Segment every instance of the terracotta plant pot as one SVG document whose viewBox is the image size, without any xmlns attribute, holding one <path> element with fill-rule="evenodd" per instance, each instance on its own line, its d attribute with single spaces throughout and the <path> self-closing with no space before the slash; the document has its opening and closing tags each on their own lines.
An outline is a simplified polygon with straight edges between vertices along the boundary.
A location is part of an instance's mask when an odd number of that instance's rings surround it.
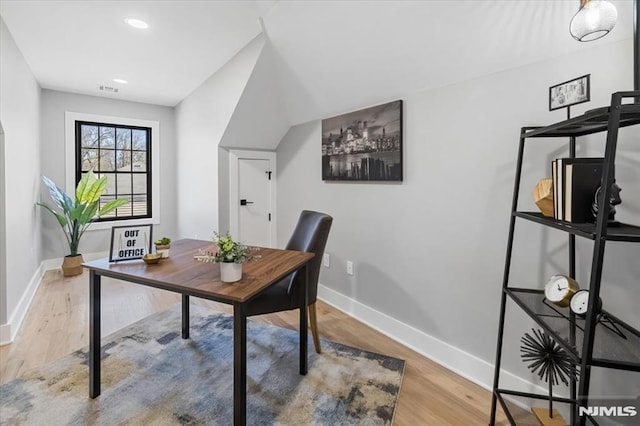
<svg viewBox="0 0 640 426">
<path fill-rule="evenodd" d="M 82 264 L 84 260 L 81 254 L 73 256 L 69 255 L 64 258 L 62 266 L 63 276 L 68 277 L 77 275 L 82 274 L 83 270 Z"/>
</svg>

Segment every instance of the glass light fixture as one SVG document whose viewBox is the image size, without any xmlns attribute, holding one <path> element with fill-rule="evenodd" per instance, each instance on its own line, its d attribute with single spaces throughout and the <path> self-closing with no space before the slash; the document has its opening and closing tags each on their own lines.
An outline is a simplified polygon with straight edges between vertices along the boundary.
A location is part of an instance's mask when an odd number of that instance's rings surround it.
<svg viewBox="0 0 640 426">
<path fill-rule="evenodd" d="M 570 34 L 577 40 L 583 42 L 592 41 L 601 38 L 610 32 L 616 24 L 617 18 L 617 11 L 614 5 L 608 1 L 602 0 L 580 0 L 581 6 L 570 22 Z"/>
</svg>

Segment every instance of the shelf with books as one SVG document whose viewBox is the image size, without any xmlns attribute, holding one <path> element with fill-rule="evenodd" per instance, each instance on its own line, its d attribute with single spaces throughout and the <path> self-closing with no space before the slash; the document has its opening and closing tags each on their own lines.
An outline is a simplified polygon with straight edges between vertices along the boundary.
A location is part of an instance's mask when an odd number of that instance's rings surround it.
<svg viewBox="0 0 640 426">
<path fill-rule="evenodd" d="M 547 217 L 538 212 L 525 212 L 515 211 L 512 216 L 518 217 L 545 225 L 575 235 L 593 240 L 596 238 L 596 223 L 572 223 L 555 219 L 550 217 Z M 640 242 L 640 226 L 633 225 L 617 222 L 606 227 L 606 240 L 611 241 L 634 242 Z"/>
<path fill-rule="evenodd" d="M 578 365 L 581 361 L 581 352 L 583 347 L 585 319 L 578 316 L 571 316 L 568 308 L 561 308 L 545 301 L 543 290 L 508 287 L 505 291 L 510 298 L 520 306 L 538 325 L 544 329 L 575 359 Z M 591 365 L 625 370 L 640 371 L 640 331 L 602 309 L 603 318 L 610 322 L 602 321 L 597 324 L 594 339 Z M 571 344 L 571 332 L 572 324 L 570 318 L 575 321 L 575 344 Z M 610 323 L 616 324 L 614 328 Z"/>
<path fill-rule="evenodd" d="M 620 128 L 640 124 L 640 91 L 612 93 L 610 106 L 589 111 L 580 116 L 543 127 L 522 127 L 520 135 L 502 286 L 491 411 L 490 425 L 495 425 L 497 404 L 508 412 L 503 397 L 524 396 L 520 392 L 500 386 L 502 353 L 505 346 L 504 335 L 507 303 L 514 303 L 530 317 L 569 354 L 580 376 L 569 380 L 569 424 L 584 426 L 587 421 L 598 425 L 598 420 L 581 414 L 590 402 L 591 367 L 600 367 L 627 371 L 634 375 L 640 371 L 640 324 L 630 325 L 599 306 L 606 243 L 613 240 L 640 244 L 640 226 L 612 221 L 617 203 L 615 175 L 616 151 Z M 577 272 L 576 251 L 576 236 L 592 240 L 592 262 L 588 265 L 579 265 L 592 269 L 589 278 L 581 287 L 589 292 L 585 317 L 570 312 L 570 308 L 556 306 L 546 301 L 543 290 L 511 287 L 511 262 L 514 249 L 515 229 L 521 218 L 568 234 L 568 278 L 575 278 Z M 562 207 L 562 213 L 554 211 L 555 218 L 536 212 L 519 211 L 518 206 L 526 142 L 534 139 L 566 137 L 568 144 L 568 156 L 556 160 L 555 176 L 558 181 L 550 190 L 561 188 L 563 196 L 555 194 Z M 598 159 L 576 159 L 576 137 L 599 132 L 607 133 L 601 138 L 605 140 L 604 155 Z M 597 218 L 591 223 L 593 211 L 597 210 Z M 510 424 L 515 424 L 514 419 L 507 413 Z M 560 210 L 560 204 L 555 204 L 553 210 Z M 594 207 L 593 200 L 597 197 L 599 203 Z M 565 207 L 572 212 L 565 215 Z"/>
</svg>

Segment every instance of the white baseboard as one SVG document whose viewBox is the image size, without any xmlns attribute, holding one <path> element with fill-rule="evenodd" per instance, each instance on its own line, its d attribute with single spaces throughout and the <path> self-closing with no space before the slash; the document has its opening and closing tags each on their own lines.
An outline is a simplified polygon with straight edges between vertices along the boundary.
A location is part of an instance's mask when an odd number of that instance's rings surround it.
<svg viewBox="0 0 640 426">
<path fill-rule="evenodd" d="M 0 346 L 12 343 L 16 336 L 28 310 L 33 300 L 33 298 L 45 272 L 52 270 L 59 269 L 64 258 L 57 258 L 55 259 L 47 259 L 42 261 L 32 277 L 26 289 L 17 305 L 9 317 L 9 320 L 7 324 L 0 325 Z M 89 261 L 109 256 L 107 251 L 106 252 L 93 253 L 83 254 L 85 261 Z"/>
<path fill-rule="evenodd" d="M 6 323 L 8 324 L 4 324 L 0 325 L 0 346 L 2 346 L 8 344 L 12 342 L 11 336 L 11 332 L 10 323 Z"/>
<path fill-rule="evenodd" d="M 0 346 L 11 343 L 15 338 L 31 303 L 45 271 L 43 266 L 45 262 L 42 262 L 33 275 L 29 283 L 20 300 L 10 316 L 8 323 L 0 326 Z"/>
<path fill-rule="evenodd" d="M 41 265 L 44 271 L 44 272 L 52 270 L 60 269 L 63 261 L 63 258 L 56 258 L 52 259 L 47 259 L 42 261 Z"/>
<path fill-rule="evenodd" d="M 56 258 L 52 259 L 43 260 L 41 266 L 44 270 L 44 272 L 51 270 L 55 270 L 61 268 L 62 263 L 64 258 Z M 103 252 L 89 253 L 83 253 L 82 256 L 85 261 L 92 261 L 110 256 L 108 251 Z"/>
<path fill-rule="evenodd" d="M 319 283 L 318 288 L 318 298 L 353 317 L 374 329 L 478 385 L 492 392 L 493 385 L 494 364 L 481 359 L 413 327 L 331 289 Z M 531 392 L 545 394 L 545 389 L 507 371 L 502 368 L 500 379 L 500 387 L 526 392 Z M 525 409 L 530 401 L 517 400 L 511 401 Z"/>
</svg>

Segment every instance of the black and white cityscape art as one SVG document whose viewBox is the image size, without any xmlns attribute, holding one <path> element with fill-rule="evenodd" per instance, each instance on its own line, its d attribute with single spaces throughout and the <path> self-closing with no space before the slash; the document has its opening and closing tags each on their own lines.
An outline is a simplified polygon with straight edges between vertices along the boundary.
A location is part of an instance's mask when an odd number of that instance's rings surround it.
<svg viewBox="0 0 640 426">
<path fill-rule="evenodd" d="M 402 100 L 395 101 L 322 120 L 322 180 L 357 181 L 402 181 Z"/>
</svg>

